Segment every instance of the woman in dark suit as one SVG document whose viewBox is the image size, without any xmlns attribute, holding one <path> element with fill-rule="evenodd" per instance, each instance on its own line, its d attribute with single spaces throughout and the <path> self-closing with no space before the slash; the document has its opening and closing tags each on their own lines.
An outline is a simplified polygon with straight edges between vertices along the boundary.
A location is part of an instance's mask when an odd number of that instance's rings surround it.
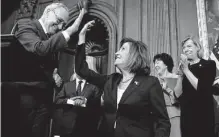
<svg viewBox="0 0 219 137">
<path fill-rule="evenodd" d="M 214 109 L 213 105 L 212 86 L 215 78 L 216 72 L 216 65 L 214 61 L 210 60 L 206 60 L 202 59 L 203 53 L 203 49 L 196 38 L 192 36 L 188 36 L 182 43 L 182 47 L 183 53 L 181 56 L 181 63 L 180 68 L 183 73 L 183 81 L 182 86 L 183 92 L 180 97 L 181 111 L 181 125 L 182 137 L 213 137 L 214 131 Z"/>
<path fill-rule="evenodd" d="M 87 23 L 81 31 L 79 35 L 79 39 L 76 56 L 76 73 L 78 74 L 89 82 L 97 86 L 104 91 L 103 96 L 104 105 L 103 106 L 104 111 L 104 115 L 102 123 L 100 127 L 101 136 L 108 137 L 169 137 L 170 129 L 170 123 L 165 105 L 164 97 L 162 91 L 161 85 L 159 83 L 158 79 L 152 76 L 149 76 L 150 72 L 150 68 L 149 55 L 147 47 L 145 44 L 139 41 L 136 41 L 130 38 L 125 38 L 120 42 L 121 47 L 119 51 L 116 53 L 115 66 L 119 69 L 121 73 L 114 73 L 110 75 L 104 75 L 98 74 L 93 71 L 88 69 L 88 66 L 85 60 L 85 37 L 87 30 L 89 30 L 91 26 L 93 26 L 94 21 L 92 21 Z M 155 128 L 155 133 L 154 130 L 154 125 L 156 125 Z"/>
</svg>

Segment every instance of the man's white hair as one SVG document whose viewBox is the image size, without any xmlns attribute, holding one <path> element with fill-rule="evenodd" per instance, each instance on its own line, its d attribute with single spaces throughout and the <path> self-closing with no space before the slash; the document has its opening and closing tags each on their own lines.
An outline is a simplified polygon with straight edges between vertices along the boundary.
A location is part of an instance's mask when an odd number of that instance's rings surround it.
<svg viewBox="0 0 219 137">
<path fill-rule="evenodd" d="M 60 8 L 64 8 L 68 13 L 69 11 L 68 7 L 64 4 L 60 2 L 56 2 L 58 3 L 53 3 L 47 6 L 44 10 L 43 15 L 45 15 L 49 12 L 47 11 L 54 10 Z"/>
</svg>

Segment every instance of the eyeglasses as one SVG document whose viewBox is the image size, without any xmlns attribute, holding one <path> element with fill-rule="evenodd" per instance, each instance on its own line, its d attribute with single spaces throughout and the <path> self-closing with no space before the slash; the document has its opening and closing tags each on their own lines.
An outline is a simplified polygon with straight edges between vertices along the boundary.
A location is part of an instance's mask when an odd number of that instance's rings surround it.
<svg viewBox="0 0 219 137">
<path fill-rule="evenodd" d="M 59 25 L 61 24 L 62 25 L 62 29 L 64 29 L 66 24 L 64 20 L 62 18 L 58 17 L 54 10 L 48 10 L 48 12 L 51 11 L 53 12 L 56 18 L 56 24 Z"/>
</svg>

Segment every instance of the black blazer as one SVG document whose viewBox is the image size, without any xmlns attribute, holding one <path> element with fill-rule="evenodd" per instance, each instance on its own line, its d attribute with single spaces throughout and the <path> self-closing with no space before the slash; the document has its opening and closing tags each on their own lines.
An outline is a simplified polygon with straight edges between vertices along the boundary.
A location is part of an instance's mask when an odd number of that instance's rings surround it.
<svg viewBox="0 0 219 137">
<path fill-rule="evenodd" d="M 75 72 L 88 81 L 88 82 L 96 85 L 104 91 L 104 98 L 103 96 L 104 104 L 104 118 L 101 126 L 101 130 L 102 136 L 106 136 L 125 137 L 152 137 L 154 133 L 156 137 L 169 137 L 170 129 L 170 123 L 165 105 L 162 89 L 157 78 L 149 76 L 138 74 L 137 73 L 130 84 L 127 88 L 122 97 L 117 110 L 117 88 L 119 83 L 122 78 L 122 75 L 118 73 L 114 73 L 110 75 L 102 75 L 98 74 L 93 71 L 88 69 L 88 66 L 85 60 L 85 46 L 80 44 L 77 48 L 76 59 L 75 58 L 76 64 Z M 116 127 L 114 130 L 114 124 L 116 120 Z M 155 125 L 155 133 L 153 132 Z"/>
<path fill-rule="evenodd" d="M 48 80 L 52 80 L 52 73 L 55 67 L 57 67 L 58 63 L 56 61 L 56 57 L 54 53 L 62 48 L 67 47 L 67 43 L 62 33 L 60 31 L 56 34 L 55 34 L 49 38 L 45 33 L 41 25 L 38 20 L 30 20 L 26 21 L 20 21 L 18 22 L 17 31 L 15 32 L 15 36 L 17 39 L 17 45 L 13 47 L 17 49 L 14 52 L 15 55 L 13 55 L 16 66 L 14 77 L 15 81 L 44 81 L 48 82 Z"/>
<path fill-rule="evenodd" d="M 86 83 L 85 84 L 80 96 L 84 96 L 87 100 L 87 102 L 86 107 L 77 107 L 70 105 L 67 104 L 67 99 L 76 96 L 76 80 L 72 81 L 64 84 L 63 88 L 62 89 L 57 95 L 55 99 L 55 103 L 59 105 L 58 108 L 62 107 L 61 108 L 62 110 L 61 114 L 62 113 L 58 119 L 60 125 L 62 134 L 67 134 L 75 131 L 76 133 L 81 135 L 82 133 L 84 136 L 84 133 L 88 134 L 92 132 L 97 126 L 98 113 L 100 105 L 100 98 L 101 94 L 98 88 L 92 84 Z M 79 131 L 83 131 L 81 132 L 79 134 Z"/>
<path fill-rule="evenodd" d="M 197 136 L 198 137 L 214 136 L 214 132 L 213 128 L 214 122 L 214 111 L 212 91 L 212 85 L 215 79 L 216 73 L 216 65 L 214 61 L 210 60 L 199 59 L 201 60 L 198 63 L 191 65 L 188 66 L 192 74 L 198 79 L 197 88 L 197 89 L 194 88 L 188 79 L 185 75 L 183 75 L 182 88 L 183 92 L 179 98 L 181 109 L 181 126 L 182 136 L 191 137 Z"/>
</svg>

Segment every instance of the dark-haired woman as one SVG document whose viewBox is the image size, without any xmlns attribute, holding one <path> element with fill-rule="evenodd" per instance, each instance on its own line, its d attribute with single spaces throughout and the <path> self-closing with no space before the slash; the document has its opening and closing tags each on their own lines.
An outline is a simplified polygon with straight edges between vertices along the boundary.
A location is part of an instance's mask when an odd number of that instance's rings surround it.
<svg viewBox="0 0 219 137">
<path fill-rule="evenodd" d="M 149 76 L 150 72 L 150 68 L 149 55 L 147 46 L 143 43 L 129 38 L 124 38 L 120 44 L 121 48 L 116 54 L 115 62 L 115 66 L 120 70 L 120 73 L 114 73 L 110 75 L 104 75 L 98 74 L 91 70 L 89 70 L 85 61 L 85 36 L 88 29 L 92 26 L 93 22 L 88 22 L 81 31 L 79 35 L 79 39 L 76 56 L 76 73 L 78 74 L 92 84 L 96 85 L 104 91 L 103 99 L 104 103 L 103 110 L 104 108 L 104 116 L 103 121 L 100 128 L 102 137 L 169 137 L 170 124 L 161 87 L 158 79 L 152 76 Z M 154 134 L 153 127 L 155 120 L 157 124 L 156 129 Z"/>
<path fill-rule="evenodd" d="M 182 77 L 173 73 L 172 71 L 174 66 L 173 60 L 171 56 L 169 54 L 165 53 L 163 53 L 155 55 L 153 60 L 155 68 L 155 71 L 162 87 L 165 100 L 166 106 L 170 121 L 171 124 L 170 137 L 181 137 L 180 120 L 180 107 L 178 103 L 176 95 L 177 95 L 180 93 L 182 93 Z M 172 82 L 173 86 L 167 83 L 170 82 Z M 172 79 L 169 82 L 168 80 L 168 79 Z"/>
</svg>

